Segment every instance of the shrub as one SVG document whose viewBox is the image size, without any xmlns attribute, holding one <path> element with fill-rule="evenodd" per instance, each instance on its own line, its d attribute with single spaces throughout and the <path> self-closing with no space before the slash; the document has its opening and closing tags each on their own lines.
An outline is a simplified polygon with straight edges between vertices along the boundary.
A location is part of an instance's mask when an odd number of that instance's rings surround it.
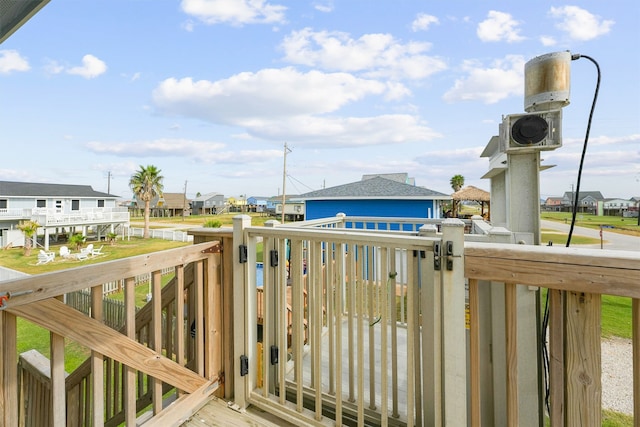
<svg viewBox="0 0 640 427">
<path fill-rule="evenodd" d="M 109 232 L 106 237 L 107 237 L 108 242 L 112 245 L 114 245 L 117 237 L 118 236 L 117 233 L 111 232 Z"/>
<path fill-rule="evenodd" d="M 78 233 L 71 235 L 68 239 L 68 241 L 69 245 L 73 246 L 77 250 L 79 250 L 81 246 L 85 243 L 86 237 L 81 234 L 82 233 Z"/>
<path fill-rule="evenodd" d="M 206 221 L 203 226 L 206 228 L 220 228 L 222 225 L 221 221 L 212 219 Z"/>
</svg>

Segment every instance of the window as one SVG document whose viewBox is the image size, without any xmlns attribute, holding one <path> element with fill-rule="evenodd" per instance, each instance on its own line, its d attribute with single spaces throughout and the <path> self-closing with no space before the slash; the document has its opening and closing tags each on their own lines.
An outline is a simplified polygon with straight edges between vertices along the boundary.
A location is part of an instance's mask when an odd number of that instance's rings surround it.
<svg viewBox="0 0 640 427">
<path fill-rule="evenodd" d="M 56 200 L 55 205 L 56 209 L 62 209 L 62 200 Z"/>
<path fill-rule="evenodd" d="M 74 211 L 78 211 L 80 208 L 80 201 L 77 199 L 71 201 L 71 210 Z"/>
<path fill-rule="evenodd" d="M 7 209 L 8 205 L 8 200 L 6 199 L 0 199 L 0 209 Z"/>
<path fill-rule="evenodd" d="M 105 201 L 104 199 L 101 199 L 97 200 L 97 207 L 105 207 Z"/>
<path fill-rule="evenodd" d="M 46 208 L 46 200 L 42 199 L 38 199 L 36 202 L 36 207 L 41 208 Z"/>
</svg>

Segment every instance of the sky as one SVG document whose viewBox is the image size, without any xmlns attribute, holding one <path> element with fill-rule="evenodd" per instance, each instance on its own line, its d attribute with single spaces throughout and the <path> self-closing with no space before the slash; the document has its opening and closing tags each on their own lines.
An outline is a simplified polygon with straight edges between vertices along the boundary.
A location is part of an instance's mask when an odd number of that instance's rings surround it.
<svg viewBox="0 0 640 427">
<path fill-rule="evenodd" d="M 0 180 L 84 185 L 128 199 L 132 197 L 128 179 L 142 166 L 154 165 L 161 170 L 165 192 L 195 194 L 221 193 L 228 197 L 298 194 L 358 181 L 364 174 L 407 173 L 420 186 L 451 195 L 450 177 L 463 174 L 466 184 L 489 190 L 491 181 L 480 178 L 489 170 L 489 159 L 479 157 L 505 115 L 524 113 L 524 65 L 542 54 L 567 51 L 591 57 L 600 67 L 601 83 L 591 125 L 581 181 L 581 191 L 599 191 L 607 198 L 640 197 L 640 4 L 637 0 L 547 1 L 284 0 L 53 0 L 0 46 L 0 139 L 3 149 Z M 562 147 L 542 153 L 542 165 L 556 165 L 540 174 L 540 197 L 559 196 L 575 188 L 598 76 L 596 64 L 584 57 L 571 62 L 570 104 L 562 110 Z"/>
</svg>

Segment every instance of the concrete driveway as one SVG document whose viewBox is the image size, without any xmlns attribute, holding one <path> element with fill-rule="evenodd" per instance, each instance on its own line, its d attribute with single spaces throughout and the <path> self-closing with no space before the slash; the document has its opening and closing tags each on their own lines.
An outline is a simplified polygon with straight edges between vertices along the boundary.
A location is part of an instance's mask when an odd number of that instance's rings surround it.
<svg viewBox="0 0 640 427">
<path fill-rule="evenodd" d="M 640 237 L 625 235 L 613 232 L 603 229 L 603 238 L 604 240 L 603 249 L 609 249 L 631 251 L 640 251 Z M 566 224 L 554 221 L 545 220 L 541 220 L 541 228 L 560 231 L 568 233 L 570 228 L 570 224 Z M 600 239 L 600 230 L 575 226 L 573 232 L 573 237 L 577 235 Z M 571 245 L 571 247 L 575 247 L 600 248 L 600 243 L 596 244 L 582 245 Z"/>
</svg>

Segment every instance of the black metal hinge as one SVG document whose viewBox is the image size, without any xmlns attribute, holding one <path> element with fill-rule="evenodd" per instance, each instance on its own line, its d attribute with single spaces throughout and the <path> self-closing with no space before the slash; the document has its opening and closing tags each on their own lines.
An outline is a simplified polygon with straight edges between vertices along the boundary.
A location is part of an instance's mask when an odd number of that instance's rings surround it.
<svg viewBox="0 0 640 427">
<path fill-rule="evenodd" d="M 270 263 L 271 267 L 274 267 L 278 266 L 279 262 L 278 255 L 278 251 L 276 250 L 271 250 L 270 253 Z"/>
<path fill-rule="evenodd" d="M 239 245 L 239 263 L 245 263 L 247 262 L 248 250 L 247 245 Z"/>
<path fill-rule="evenodd" d="M 446 267 L 448 271 L 454 270 L 453 269 L 453 242 L 448 240 L 445 244 L 446 260 Z"/>
<path fill-rule="evenodd" d="M 240 375 L 242 376 L 246 376 L 249 372 L 249 361 L 247 356 L 245 355 L 241 355 L 240 358 Z"/>
</svg>

